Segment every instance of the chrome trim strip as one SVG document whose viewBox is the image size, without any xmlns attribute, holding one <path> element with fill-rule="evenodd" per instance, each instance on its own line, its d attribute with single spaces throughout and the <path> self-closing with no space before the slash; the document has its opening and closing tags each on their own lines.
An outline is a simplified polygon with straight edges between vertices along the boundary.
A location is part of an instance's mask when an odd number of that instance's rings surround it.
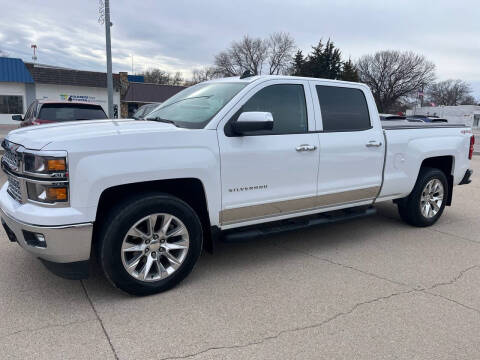
<svg viewBox="0 0 480 360">
<path fill-rule="evenodd" d="M 221 225 L 228 225 L 241 222 L 264 219 L 270 217 L 320 209 L 333 206 L 354 203 L 369 200 L 374 200 L 379 191 L 380 186 L 376 186 L 367 188 L 309 197 L 298 199 L 275 202 L 235 208 L 222 210 L 220 213 L 220 221 Z"/>
</svg>

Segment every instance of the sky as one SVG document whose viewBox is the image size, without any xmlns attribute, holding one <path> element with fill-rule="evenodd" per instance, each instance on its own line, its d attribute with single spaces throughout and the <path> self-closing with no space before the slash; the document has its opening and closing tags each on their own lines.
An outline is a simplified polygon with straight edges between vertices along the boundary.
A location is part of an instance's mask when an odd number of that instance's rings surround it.
<svg viewBox="0 0 480 360">
<path fill-rule="evenodd" d="M 407 50 L 420 53 L 436 64 L 437 79 L 461 79 L 470 83 L 476 97 L 480 99 L 480 8 L 477 0 L 415 0 L 335 0 L 243 0 L 239 1 L 223 0 L 111 0 L 113 71 L 132 71 L 132 55 L 134 74 L 155 66 L 171 72 L 181 71 L 187 79 L 193 69 L 212 64 L 215 55 L 246 34 L 255 37 L 265 37 L 274 32 L 287 32 L 295 39 L 297 47 L 306 53 L 321 39 L 331 38 L 341 50 L 344 57 L 355 60 L 363 55 L 386 49 Z M 38 45 L 38 63 L 85 70 L 106 71 L 104 26 L 99 23 L 99 0 L 72 1 L 42 0 L 0 0 L 0 49 L 10 56 L 30 61 L 32 56 L 31 44 Z"/>
</svg>

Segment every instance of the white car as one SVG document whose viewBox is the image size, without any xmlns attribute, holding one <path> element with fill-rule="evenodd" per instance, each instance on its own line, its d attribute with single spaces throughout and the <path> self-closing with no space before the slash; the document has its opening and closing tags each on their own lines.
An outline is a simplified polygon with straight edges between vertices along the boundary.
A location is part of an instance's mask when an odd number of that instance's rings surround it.
<svg viewBox="0 0 480 360">
<path fill-rule="evenodd" d="M 147 117 L 147 121 L 117 120 L 71 122 L 14 130 L 5 139 L 2 166 L 9 179 L 0 192 L 1 218 L 9 238 L 40 259 L 55 273 L 72 279 L 88 276 L 88 263 L 94 250 L 108 279 L 116 286 L 130 293 L 140 295 L 156 293 L 173 287 L 191 272 L 203 248 L 211 252 L 216 238 L 252 237 L 371 214 L 375 203 L 394 200 L 404 221 L 415 226 L 433 225 L 451 203 L 454 185 L 469 183 L 472 172 L 469 168 L 474 142 L 471 129 L 460 125 L 393 122 L 382 125 L 370 89 L 364 84 L 309 78 L 274 76 L 255 76 L 212 80 L 188 88 L 169 99 Z"/>
</svg>

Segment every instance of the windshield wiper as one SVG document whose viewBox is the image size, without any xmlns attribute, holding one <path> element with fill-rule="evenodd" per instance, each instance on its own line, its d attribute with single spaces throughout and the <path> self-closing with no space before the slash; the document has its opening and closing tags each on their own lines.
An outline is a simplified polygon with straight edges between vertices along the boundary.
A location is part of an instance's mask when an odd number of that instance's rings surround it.
<svg viewBox="0 0 480 360">
<path fill-rule="evenodd" d="M 175 121 L 161 118 L 159 117 L 155 117 L 153 118 L 149 118 L 145 119 L 148 120 L 160 122 L 171 124 L 172 124 L 177 127 L 179 127 L 176 123 Z"/>
</svg>

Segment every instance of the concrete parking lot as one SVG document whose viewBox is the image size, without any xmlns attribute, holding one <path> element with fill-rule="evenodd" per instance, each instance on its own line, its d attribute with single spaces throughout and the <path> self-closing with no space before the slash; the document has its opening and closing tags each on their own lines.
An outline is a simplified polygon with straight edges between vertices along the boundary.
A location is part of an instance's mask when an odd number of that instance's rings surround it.
<svg viewBox="0 0 480 360">
<path fill-rule="evenodd" d="M 215 255 L 204 254 L 194 272 L 178 287 L 166 293 L 142 298 L 131 297 L 111 287 L 98 270 L 87 281 L 70 281 L 57 278 L 15 244 L 9 243 L 2 229 L 0 240 L 0 358 L 7 359 L 349 359 L 479 359 L 480 354 L 480 181 L 475 175 L 472 185 L 455 187 L 454 203 L 435 226 L 421 229 L 409 227 L 399 220 L 395 206 L 391 203 L 379 205 L 377 216 L 277 236 L 254 242 L 220 245 Z M 480 174 L 480 156 L 472 161 L 476 173 Z"/>
</svg>

